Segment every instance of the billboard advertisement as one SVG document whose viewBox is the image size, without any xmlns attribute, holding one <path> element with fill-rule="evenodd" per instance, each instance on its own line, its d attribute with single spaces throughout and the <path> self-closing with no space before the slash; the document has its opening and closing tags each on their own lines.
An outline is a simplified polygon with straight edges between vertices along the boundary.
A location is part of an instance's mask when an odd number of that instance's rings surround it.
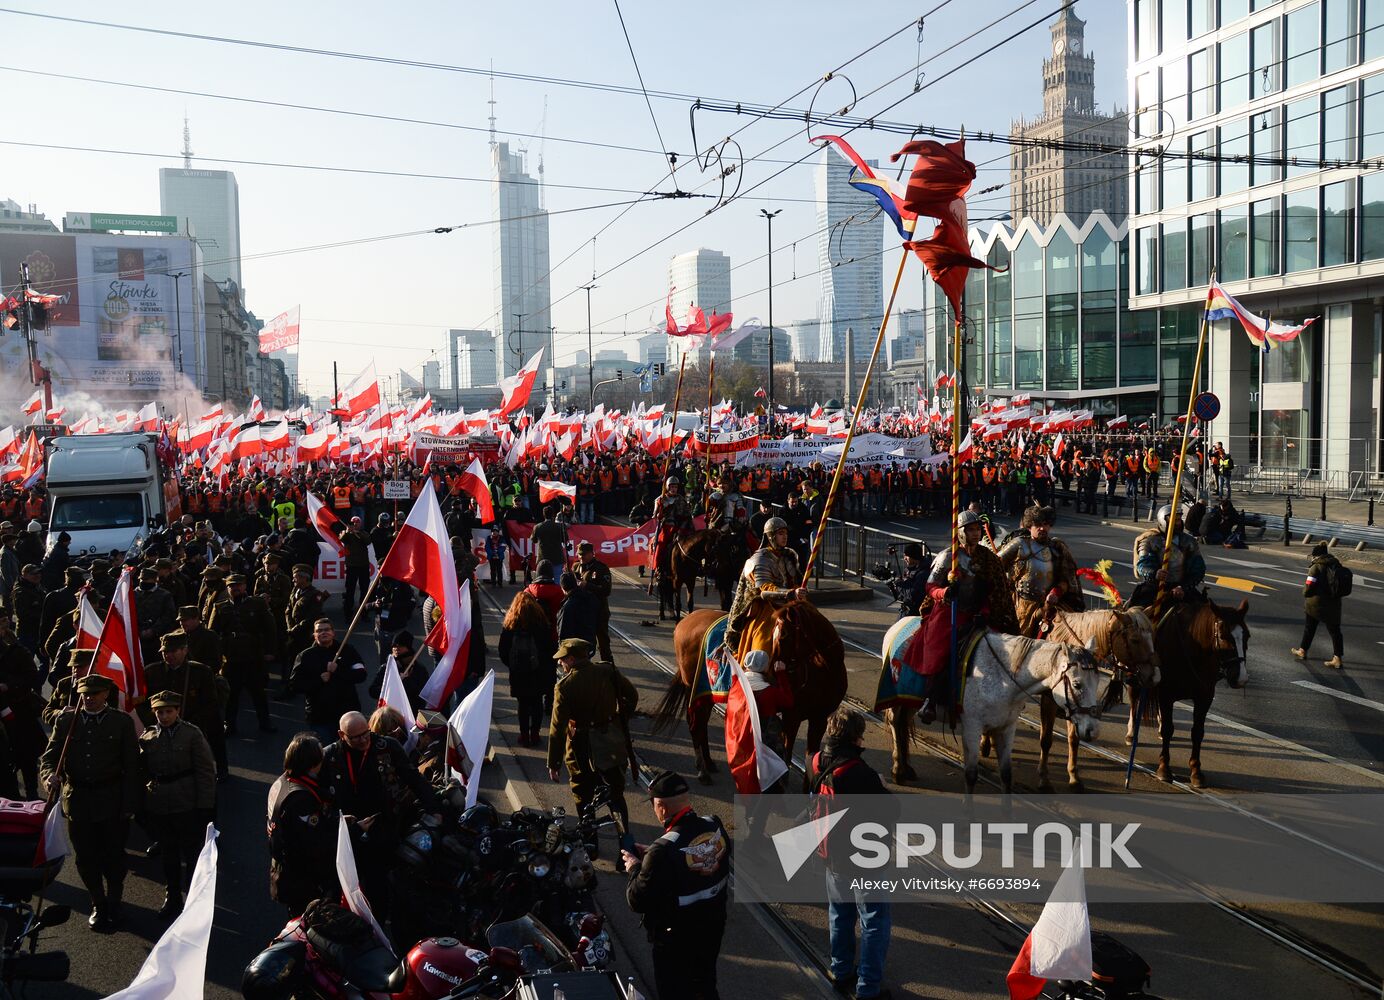
<svg viewBox="0 0 1384 1000">
<path fill-rule="evenodd" d="M 0 287 L 13 291 L 21 281 L 21 265 L 27 264 L 33 289 L 60 296 L 48 329 L 35 332 L 38 359 L 52 372 L 55 390 L 98 392 L 105 390 L 172 390 L 177 384 L 178 333 L 180 324 L 186 372 L 196 380 L 203 325 L 200 258 L 191 239 L 101 234 L 0 233 Z M 21 335 L 0 338 L 0 359 L 6 368 L 25 365 L 27 348 Z M 175 285 L 183 274 L 181 296 Z"/>
</svg>

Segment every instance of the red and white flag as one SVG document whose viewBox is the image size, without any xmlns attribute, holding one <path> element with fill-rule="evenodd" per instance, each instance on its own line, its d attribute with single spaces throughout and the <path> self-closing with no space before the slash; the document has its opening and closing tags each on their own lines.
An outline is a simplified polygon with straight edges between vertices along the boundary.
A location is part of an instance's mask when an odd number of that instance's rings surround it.
<svg viewBox="0 0 1384 1000">
<path fill-rule="evenodd" d="M 57 424 L 61 423 L 67 411 L 67 407 L 59 407 L 53 409 L 47 410 L 44 417 L 45 421 L 50 424 Z M 150 430 L 156 429 L 151 426 Z M 158 424 L 156 419 L 155 424 Z"/>
<path fill-rule="evenodd" d="M 1081 856 L 1081 843 L 1077 840 L 1065 871 L 1058 879 L 1036 923 L 1026 939 L 1007 976 L 1010 1000 L 1035 1000 L 1041 995 L 1048 979 L 1085 981 L 1090 978 L 1093 967 L 1090 924 Z"/>
<path fill-rule="evenodd" d="M 949 388 L 955 386 L 955 376 L 947 373 L 945 371 L 939 370 L 937 377 L 934 384 L 936 389 Z"/>
<path fill-rule="evenodd" d="M 256 393 L 252 397 L 247 416 L 249 420 L 261 421 L 266 419 L 267 414 L 261 400 Z"/>
<path fill-rule="evenodd" d="M 43 408 L 43 398 L 42 391 L 38 390 L 27 400 L 23 407 L 22 412 L 27 415 L 33 415 L 39 413 Z"/>
<path fill-rule="evenodd" d="M 288 448 L 290 442 L 289 427 L 287 421 L 281 420 L 260 428 L 262 450 L 266 452 L 282 450 Z"/>
<path fill-rule="evenodd" d="M 503 378 L 500 382 L 503 398 L 497 417 L 502 419 L 520 411 L 527 405 L 537 376 L 544 349 L 540 348 L 529 360 L 520 371 L 513 376 Z"/>
<path fill-rule="evenodd" d="M 299 345 L 300 327 L 300 305 L 293 308 L 275 317 L 266 324 L 259 334 L 259 354 L 269 354 Z"/>
<path fill-rule="evenodd" d="M 1053 455 L 1060 460 L 1065 449 L 1066 443 L 1065 434 L 1059 433 L 1053 442 L 1052 451 Z"/>
<path fill-rule="evenodd" d="M 261 430 L 257 423 L 246 427 L 235 434 L 230 443 L 229 454 L 230 460 L 237 461 L 243 458 L 250 458 L 264 451 Z"/>
<path fill-rule="evenodd" d="M 431 596 L 444 613 L 426 639 L 429 646 L 442 652 L 439 660 L 422 692 L 426 707 L 433 709 L 444 703 L 463 680 L 467 668 L 471 610 L 469 587 L 458 587 L 450 539 L 431 478 L 428 478 L 379 569 L 382 575 L 404 582 Z"/>
<path fill-rule="evenodd" d="M 973 445 L 972 432 L 968 430 L 968 432 L 959 449 L 956 456 L 957 463 L 968 461 L 973 457 Z"/>
<path fill-rule="evenodd" d="M 723 653 L 729 660 L 734 680 L 727 695 L 725 725 L 725 741 L 728 767 L 732 774 L 737 794 L 759 794 L 769 788 L 787 772 L 787 765 L 775 751 L 764 743 L 761 724 L 750 677 L 727 649 Z"/>
<path fill-rule="evenodd" d="M 373 360 L 370 365 L 353 379 L 336 398 L 334 410 L 349 419 L 361 414 L 380 404 L 381 396 Z"/>
<path fill-rule="evenodd" d="M 137 412 L 134 430 L 139 431 L 154 431 L 158 428 L 159 416 L 156 402 L 149 402 Z"/>
<path fill-rule="evenodd" d="M 340 538 L 340 533 L 345 527 L 335 513 L 310 491 L 305 494 L 308 518 L 316 530 L 322 542 L 328 545 L 338 557 L 344 556 L 345 548 Z"/>
<path fill-rule="evenodd" d="M 400 712 L 405 721 L 409 726 L 408 734 L 404 742 L 405 750 L 409 752 L 413 750 L 418 738 L 417 730 L 413 728 L 414 711 L 403 683 L 396 658 L 390 653 L 386 662 L 377 707 L 389 706 Z"/>
<path fill-rule="evenodd" d="M 224 416 L 224 406 L 219 402 L 217 405 L 199 417 L 199 421 L 207 421 L 218 420 Z"/>
<path fill-rule="evenodd" d="M 327 457 L 334 434 L 330 429 L 323 430 L 301 435 L 296 444 L 298 462 L 321 460 Z"/>
<path fill-rule="evenodd" d="M 1010 406 L 1015 407 L 1022 407 L 1031 405 L 1031 393 L 1022 393 L 1013 396 L 1010 402 Z"/>
<path fill-rule="evenodd" d="M 78 606 L 79 616 L 73 648 L 77 650 L 94 650 L 98 647 L 103 626 L 102 620 L 89 599 L 88 588 L 83 587 L 78 596 Z"/>
<path fill-rule="evenodd" d="M 476 804 L 480 783 L 480 771 L 484 761 L 492 718 L 495 674 L 492 668 L 473 691 L 461 702 L 448 720 L 449 731 L 448 735 L 447 760 L 450 772 L 465 784 L 467 808 Z"/>
<path fill-rule="evenodd" d="M 1111 419 L 1107 423 L 1107 429 L 1111 430 L 1127 428 L 1129 423 L 1129 419 L 1127 415 L 1121 415 Z"/>
<path fill-rule="evenodd" d="M 767 393 L 764 387 L 761 386 L 754 392 L 754 398 L 767 399 Z"/>
<path fill-rule="evenodd" d="M 537 480 L 540 504 L 544 504 L 555 501 L 567 500 L 575 505 L 577 493 L 575 485 L 568 485 L 557 481 Z"/>
<path fill-rule="evenodd" d="M 370 904 L 361 887 L 346 817 L 343 813 L 339 820 L 336 859 L 335 865 L 342 893 L 348 909 L 369 924 L 382 944 L 389 946 L 389 941 L 373 914 Z"/>
<path fill-rule="evenodd" d="M 111 679 L 120 691 L 123 711 L 129 711 L 146 693 L 137 619 L 133 570 L 127 566 L 122 571 L 103 625 L 90 672 Z"/>
<path fill-rule="evenodd" d="M 47 806 L 41 835 L 34 861 L 34 867 L 39 867 L 49 862 L 65 857 L 70 851 L 70 842 L 67 831 L 67 826 L 59 800 L 55 797 Z M 31 807 L 40 803 L 25 803 Z"/>
<path fill-rule="evenodd" d="M 466 470 L 459 477 L 458 485 L 460 489 L 475 500 L 481 524 L 487 524 L 495 520 L 492 498 L 489 485 L 482 466 L 478 458 L 473 458 Z"/>
</svg>

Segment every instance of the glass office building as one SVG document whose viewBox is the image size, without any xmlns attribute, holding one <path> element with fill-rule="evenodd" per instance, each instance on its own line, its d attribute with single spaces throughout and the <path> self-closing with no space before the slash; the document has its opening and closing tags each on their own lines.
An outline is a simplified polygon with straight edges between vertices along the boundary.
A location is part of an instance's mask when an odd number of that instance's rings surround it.
<svg viewBox="0 0 1384 1000">
<path fill-rule="evenodd" d="M 1079 405 L 1103 416 L 1126 414 L 1139 421 L 1178 412 L 1177 393 L 1185 393 L 1195 347 L 1196 307 L 1157 309 L 1137 313 L 1129 310 L 1128 227 L 1097 211 L 1078 223 L 1059 213 L 1046 228 L 1027 218 L 1012 230 L 1000 224 L 987 233 L 971 230 L 972 254 L 1005 271 L 971 270 L 963 301 L 967 386 L 998 398 L 1024 392 L 1059 409 Z M 896 401 L 903 406 L 915 399 L 917 385 L 929 399 L 938 370 L 950 370 L 953 321 L 950 307 L 939 287 L 924 277 L 924 340 L 916 358 L 893 365 Z M 1192 351 L 1185 350 L 1189 327 Z"/>
<path fill-rule="evenodd" d="M 1252 312 L 1288 323 L 1319 317 L 1298 341 L 1262 355 L 1238 327 L 1216 323 L 1209 341 L 1208 387 L 1219 395 L 1223 409 L 1209 432 L 1244 463 L 1328 471 L 1334 477 L 1379 467 L 1380 327 L 1384 288 L 1384 34 L 1384 0 L 1129 0 L 1131 129 L 1138 154 L 1132 163 L 1129 281 L 1134 309 L 1193 310 L 1187 330 L 1178 329 L 1178 343 L 1196 339 L 1196 314 L 1213 273 Z M 1168 365 L 1166 335 L 1159 364 Z"/>
</svg>

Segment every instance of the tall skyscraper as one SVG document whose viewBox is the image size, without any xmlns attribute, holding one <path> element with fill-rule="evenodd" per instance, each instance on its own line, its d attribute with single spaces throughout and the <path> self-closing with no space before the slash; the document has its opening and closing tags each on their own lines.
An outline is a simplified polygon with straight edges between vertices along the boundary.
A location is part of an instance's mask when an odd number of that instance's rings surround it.
<svg viewBox="0 0 1384 1000">
<path fill-rule="evenodd" d="M 1085 151 L 1029 147 L 1012 145 L 1010 197 L 1014 225 L 1029 216 L 1045 228 L 1054 215 L 1062 212 L 1079 225 L 1093 211 L 1102 210 L 1118 224 L 1127 215 L 1128 157 L 1119 153 L 1095 154 Z M 1096 104 L 1094 89 L 1094 56 L 1084 51 L 1084 21 L 1078 19 L 1070 6 L 1051 24 L 1052 56 L 1043 63 L 1044 112 L 1035 120 L 1016 119 L 1011 128 L 1012 139 L 1069 139 L 1119 147 L 1127 143 L 1127 115 L 1117 110 L 1111 117 L 1101 113 Z"/>
<path fill-rule="evenodd" d="M 494 335 L 488 330 L 453 329 L 448 331 L 448 352 L 446 362 L 448 373 L 446 388 L 455 395 L 458 390 L 497 384 L 496 342 Z"/>
<path fill-rule="evenodd" d="M 855 329 L 855 353 L 858 360 L 868 360 L 874 340 L 860 331 L 877 330 L 883 313 L 883 283 L 881 258 L 885 221 L 872 197 L 849 186 L 852 165 L 832 149 L 821 149 L 815 172 L 818 233 L 818 260 L 822 277 L 820 315 L 823 349 L 818 360 L 825 362 L 844 362 L 846 328 Z M 875 161 L 865 161 L 873 168 Z"/>
<path fill-rule="evenodd" d="M 493 241 L 497 342 L 495 347 L 503 362 L 499 369 L 506 376 L 516 373 L 537 349 L 548 345 L 551 301 L 550 278 L 549 220 L 543 205 L 541 182 L 528 175 L 524 151 L 511 152 L 508 142 L 492 143 L 494 236 Z M 545 356 L 544 369 L 549 369 L 554 359 Z"/>
<path fill-rule="evenodd" d="M 679 324 L 686 324 L 690 306 L 697 305 L 708 317 L 714 312 L 723 313 L 732 311 L 731 296 L 730 258 L 722 251 L 700 248 L 671 257 L 669 265 L 670 308 L 675 319 Z M 704 365 L 709 357 L 709 349 L 704 348 L 689 357 L 689 364 Z M 677 344 L 673 344 L 669 361 L 678 362 Z"/>
<path fill-rule="evenodd" d="M 191 167 L 193 154 L 190 145 L 190 132 L 185 118 L 184 129 L 183 168 L 162 168 L 159 172 L 161 214 L 178 216 L 185 232 L 184 220 L 192 224 L 193 233 L 202 251 L 205 274 L 220 285 L 229 279 L 243 292 L 238 186 L 234 173 L 228 171 L 195 169 Z"/>
</svg>

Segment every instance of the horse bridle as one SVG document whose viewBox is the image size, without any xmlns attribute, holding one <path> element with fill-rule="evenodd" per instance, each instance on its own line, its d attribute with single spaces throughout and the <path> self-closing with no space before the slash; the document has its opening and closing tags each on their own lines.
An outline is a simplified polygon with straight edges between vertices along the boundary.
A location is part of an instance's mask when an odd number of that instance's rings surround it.
<svg viewBox="0 0 1384 1000">
<path fill-rule="evenodd" d="M 1220 674 L 1226 679 L 1227 683 L 1231 683 L 1230 671 L 1237 665 L 1247 661 L 1247 650 L 1250 634 L 1247 624 L 1243 621 L 1237 626 L 1244 632 L 1243 650 L 1235 642 L 1233 636 L 1234 627 L 1228 630 L 1232 634 L 1227 638 L 1226 622 L 1217 614 L 1213 628 L 1213 646 L 1220 655 Z"/>
<path fill-rule="evenodd" d="M 1132 647 L 1127 635 L 1132 631 L 1139 631 L 1124 609 L 1113 609 L 1112 613 L 1117 623 L 1117 627 L 1111 630 L 1111 656 L 1098 660 L 1096 669 L 1100 672 L 1105 673 L 1100 664 L 1108 661 L 1111 665 L 1110 675 L 1121 683 L 1133 686 L 1137 684 L 1140 668 L 1128 664 L 1114 652 L 1122 645 L 1127 654 Z M 1073 639 L 1080 645 L 1080 637 L 1065 619 L 1065 615 L 1059 613 L 1053 616 L 1050 624 L 1055 625 L 1060 622 L 1067 630 Z"/>
<path fill-rule="evenodd" d="M 1075 664 L 1069 653 L 1067 659 L 1061 670 L 1062 698 L 1064 705 L 1057 705 L 1055 698 L 1054 703 L 1059 718 L 1067 720 L 1084 715 L 1096 716 L 1099 711 L 1099 705 L 1085 706 L 1078 705 L 1071 677 Z M 1016 675 L 1023 667 L 1032 653 L 1037 640 L 1029 640 L 1029 645 L 1013 674 L 1006 670 L 1001 672 L 1025 697 L 1031 694 L 1018 684 Z M 984 640 L 992 655 L 1000 659 L 990 642 L 990 636 L 987 632 Z"/>
</svg>

